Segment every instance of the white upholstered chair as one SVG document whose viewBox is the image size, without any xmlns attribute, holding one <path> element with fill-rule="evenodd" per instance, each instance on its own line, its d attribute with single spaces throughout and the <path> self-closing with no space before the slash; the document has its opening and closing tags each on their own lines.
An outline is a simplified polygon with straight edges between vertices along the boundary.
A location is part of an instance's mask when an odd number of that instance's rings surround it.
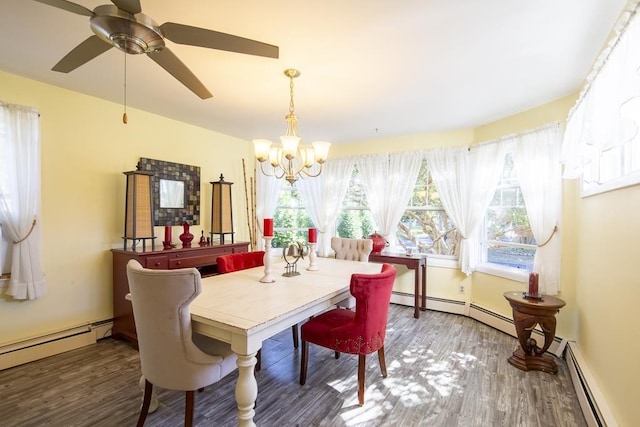
<svg viewBox="0 0 640 427">
<path fill-rule="evenodd" d="M 370 239 L 352 239 L 348 238 L 332 237 L 331 240 L 331 247 L 335 254 L 335 259 L 340 259 L 367 262 L 370 254 L 373 248 L 373 241 Z"/>
<path fill-rule="evenodd" d="M 201 276 L 197 269 L 159 270 L 145 269 L 136 260 L 130 260 L 127 265 L 127 272 L 139 347 L 142 374 L 145 386 L 143 403 L 137 425 L 142 427 L 148 413 L 154 386 L 174 390 L 186 391 L 185 416 L 185 426 L 191 426 L 193 421 L 194 391 L 199 390 L 216 382 L 236 369 L 236 356 L 231 350 L 230 345 L 192 332 L 191 319 L 189 305 L 201 291 Z"/>
<path fill-rule="evenodd" d="M 338 259 L 350 260 L 364 262 L 368 262 L 369 256 L 373 248 L 373 241 L 370 239 L 353 239 L 349 238 L 331 237 L 331 247 L 335 254 L 335 258 Z M 356 302 L 354 297 L 350 295 L 350 297 L 336 304 L 335 306 L 354 310 Z"/>
</svg>

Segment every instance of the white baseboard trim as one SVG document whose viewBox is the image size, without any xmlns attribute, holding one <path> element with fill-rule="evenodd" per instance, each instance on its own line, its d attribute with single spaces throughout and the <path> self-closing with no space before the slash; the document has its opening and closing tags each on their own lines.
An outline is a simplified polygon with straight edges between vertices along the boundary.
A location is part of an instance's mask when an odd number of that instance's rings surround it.
<svg viewBox="0 0 640 427">
<path fill-rule="evenodd" d="M 61 353 L 96 343 L 97 339 L 103 338 L 111 334 L 112 320 L 105 320 L 103 321 L 81 325 L 62 330 L 55 331 L 38 336 L 8 343 L 0 345 L 0 370 L 2 370 L 27 363 Z"/>
<path fill-rule="evenodd" d="M 567 347 L 566 356 L 567 364 L 576 393 L 585 418 L 589 427 L 597 427 L 601 426 L 612 427 L 617 427 L 618 424 L 597 385 L 576 343 L 569 343 Z"/>
<path fill-rule="evenodd" d="M 460 301 L 438 298 L 427 297 L 427 301 L 426 305 L 427 309 L 455 314 L 466 315 L 466 305 L 464 301 Z M 396 304 L 414 307 L 414 295 L 400 292 L 393 292 L 391 298 L 391 302 Z"/>
</svg>

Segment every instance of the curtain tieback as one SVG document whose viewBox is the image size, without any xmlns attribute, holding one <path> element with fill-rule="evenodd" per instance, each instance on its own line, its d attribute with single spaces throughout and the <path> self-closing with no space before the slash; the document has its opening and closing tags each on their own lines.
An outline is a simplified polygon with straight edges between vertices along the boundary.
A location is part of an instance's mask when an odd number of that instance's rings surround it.
<svg viewBox="0 0 640 427">
<path fill-rule="evenodd" d="M 557 231 L 558 229 L 557 225 L 555 225 L 553 230 L 551 234 L 547 240 L 543 243 L 539 245 L 536 246 L 538 247 L 542 247 L 549 243 L 549 242 L 553 237 Z"/>
<path fill-rule="evenodd" d="M 36 219 L 34 218 L 32 225 L 26 236 L 21 239 L 17 240 L 18 241 L 13 241 L 14 244 L 18 244 L 22 242 L 28 238 L 34 229 L 36 224 Z"/>
</svg>

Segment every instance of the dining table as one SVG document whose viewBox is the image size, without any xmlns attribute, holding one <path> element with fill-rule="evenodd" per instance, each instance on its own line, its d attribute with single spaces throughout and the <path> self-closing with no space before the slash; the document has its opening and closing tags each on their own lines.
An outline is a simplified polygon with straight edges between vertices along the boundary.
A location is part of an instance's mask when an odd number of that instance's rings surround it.
<svg viewBox="0 0 640 427">
<path fill-rule="evenodd" d="M 295 268 L 299 274 L 282 276 L 287 265 L 285 261 L 272 258 L 269 264 L 274 281 L 270 283 L 260 282 L 265 273 L 265 267 L 258 267 L 202 278 L 202 291 L 190 305 L 193 331 L 230 344 L 232 350 L 237 356 L 238 376 L 235 391 L 239 426 L 254 426 L 255 407 L 258 391 L 254 370 L 257 361 L 255 356 L 265 340 L 290 327 L 331 308 L 350 296 L 349 287 L 351 275 L 355 273 L 372 274 L 381 272 L 381 264 L 326 258 L 316 258 L 313 272 L 308 270 L 304 260 L 300 260 Z"/>
</svg>

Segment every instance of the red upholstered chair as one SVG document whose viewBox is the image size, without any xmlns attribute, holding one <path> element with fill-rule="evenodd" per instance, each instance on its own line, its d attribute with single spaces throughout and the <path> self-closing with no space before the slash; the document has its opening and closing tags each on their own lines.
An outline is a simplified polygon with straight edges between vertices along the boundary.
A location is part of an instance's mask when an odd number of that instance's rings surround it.
<svg viewBox="0 0 640 427">
<path fill-rule="evenodd" d="M 251 252 L 235 253 L 221 256 L 217 258 L 217 267 L 220 274 L 256 267 L 264 265 L 264 251 L 255 251 Z"/>
<path fill-rule="evenodd" d="M 350 283 L 350 291 L 356 301 L 355 311 L 336 308 L 319 315 L 304 323 L 301 328 L 302 348 L 302 356 L 300 374 L 300 384 L 304 385 L 306 381 L 309 346 L 310 342 L 338 352 L 358 355 L 358 399 L 361 407 L 364 403 L 365 361 L 366 355 L 377 351 L 379 362 L 383 378 L 387 376 L 384 354 L 384 347 L 388 310 L 392 289 L 396 275 L 396 270 L 391 264 L 383 264 L 381 273 L 375 274 L 353 274 Z"/>
<path fill-rule="evenodd" d="M 252 252 L 235 253 L 221 256 L 217 258 L 217 263 L 218 273 L 223 274 L 255 267 L 264 266 L 264 251 L 254 251 Z M 293 343 L 296 350 L 299 346 L 298 326 L 293 324 L 292 329 Z M 259 371 L 261 363 L 261 351 L 259 351 L 257 357 L 257 362 L 256 369 Z"/>
</svg>

